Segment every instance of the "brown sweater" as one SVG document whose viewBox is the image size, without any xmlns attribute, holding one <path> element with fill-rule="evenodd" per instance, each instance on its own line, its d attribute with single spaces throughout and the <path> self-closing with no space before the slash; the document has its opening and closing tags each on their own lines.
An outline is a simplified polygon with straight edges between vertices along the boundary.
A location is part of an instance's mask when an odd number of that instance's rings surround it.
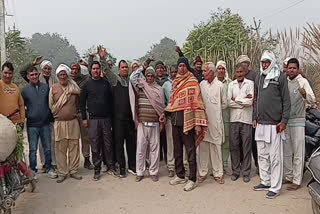
<svg viewBox="0 0 320 214">
<path fill-rule="evenodd" d="M 156 111 L 153 107 L 151 103 L 148 99 L 144 92 L 140 88 L 138 95 L 138 118 L 139 122 L 159 122 L 159 119 L 158 115 Z"/>
<path fill-rule="evenodd" d="M 22 98 L 20 90 L 14 83 L 8 84 L 4 83 L 1 79 L 0 81 L 0 114 L 7 116 L 17 111 L 18 112 L 9 118 L 10 119 L 11 119 L 14 124 L 20 123 L 24 123 L 25 119 L 25 110 L 23 98 Z"/>
<path fill-rule="evenodd" d="M 70 98 L 61 109 L 57 114 L 53 115 L 56 121 L 69 121 L 75 119 L 77 116 L 77 110 L 79 107 L 79 95 L 73 94 L 72 94 Z M 53 104 L 57 102 L 64 91 L 63 87 L 58 83 L 52 86 L 50 94 L 53 100 Z"/>
</svg>

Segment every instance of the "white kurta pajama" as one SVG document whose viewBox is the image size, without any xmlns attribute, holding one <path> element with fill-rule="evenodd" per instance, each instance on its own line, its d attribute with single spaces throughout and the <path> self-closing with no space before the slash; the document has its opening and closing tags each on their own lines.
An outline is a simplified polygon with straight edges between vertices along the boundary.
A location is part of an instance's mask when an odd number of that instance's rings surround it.
<svg viewBox="0 0 320 214">
<path fill-rule="evenodd" d="M 210 84 L 208 81 L 201 81 L 200 85 L 202 96 L 206 110 L 207 117 L 209 122 L 208 129 L 204 139 L 199 146 L 199 176 L 207 176 L 209 169 L 209 165 L 211 164 L 213 171 L 213 177 L 223 177 L 223 168 L 221 146 L 224 141 L 224 126 L 222 114 L 222 110 L 226 108 L 227 106 L 226 92 L 222 83 L 215 78 Z"/>
</svg>

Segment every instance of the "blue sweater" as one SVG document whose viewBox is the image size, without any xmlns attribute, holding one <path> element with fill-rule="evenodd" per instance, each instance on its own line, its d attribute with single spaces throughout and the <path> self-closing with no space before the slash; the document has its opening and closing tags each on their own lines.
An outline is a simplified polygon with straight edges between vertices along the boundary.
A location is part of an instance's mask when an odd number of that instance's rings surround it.
<svg viewBox="0 0 320 214">
<path fill-rule="evenodd" d="M 29 84 L 22 89 L 22 95 L 26 109 L 27 126 L 30 127 L 37 127 L 39 128 L 50 123 L 52 118 L 52 116 L 51 112 L 49 108 L 48 100 L 49 96 L 49 88 L 47 84 L 41 83 L 39 81 L 38 85 Z"/>
</svg>

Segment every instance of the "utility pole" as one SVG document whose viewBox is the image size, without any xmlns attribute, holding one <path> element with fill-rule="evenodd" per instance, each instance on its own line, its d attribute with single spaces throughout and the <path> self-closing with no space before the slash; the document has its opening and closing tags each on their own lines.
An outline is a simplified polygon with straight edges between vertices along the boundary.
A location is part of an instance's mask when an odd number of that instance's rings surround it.
<svg viewBox="0 0 320 214">
<path fill-rule="evenodd" d="M 1 66 L 6 60 L 6 53 L 5 36 L 5 9 L 4 0 L 0 0 L 0 46 L 1 52 L 0 50 L 1 58 Z"/>
<path fill-rule="evenodd" d="M 261 21 L 260 19 L 258 25 L 257 22 L 254 16 L 253 19 L 255 27 L 251 29 L 254 30 L 255 30 L 257 34 L 259 46 L 259 48 L 262 55 L 262 45 L 261 41 L 260 32 Z"/>
</svg>

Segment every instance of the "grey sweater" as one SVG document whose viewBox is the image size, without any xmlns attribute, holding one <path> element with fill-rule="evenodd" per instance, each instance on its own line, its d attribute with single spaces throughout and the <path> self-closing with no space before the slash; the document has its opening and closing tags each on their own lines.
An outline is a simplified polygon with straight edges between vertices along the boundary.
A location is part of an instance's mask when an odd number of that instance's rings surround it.
<svg viewBox="0 0 320 214">
<path fill-rule="evenodd" d="M 257 75 L 255 81 L 255 95 L 254 116 L 254 120 L 257 120 L 258 123 L 261 124 L 275 125 L 281 122 L 287 124 L 290 114 L 291 103 L 290 102 L 290 97 L 288 87 L 288 83 L 285 75 L 281 72 L 278 79 L 271 80 L 267 88 L 263 88 L 263 83 L 266 76 L 264 75 Z"/>
</svg>

